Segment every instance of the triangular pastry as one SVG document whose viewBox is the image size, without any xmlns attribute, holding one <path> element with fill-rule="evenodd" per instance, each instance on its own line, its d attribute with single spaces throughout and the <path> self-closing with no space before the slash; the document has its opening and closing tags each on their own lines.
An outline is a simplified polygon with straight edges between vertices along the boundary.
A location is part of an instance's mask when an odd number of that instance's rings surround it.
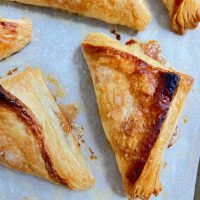
<svg viewBox="0 0 200 200">
<path fill-rule="evenodd" d="M 15 0 L 9 0 L 12 1 L 22 2 L 21 3 L 34 5 L 48 7 L 57 8 L 76 13 L 89 17 L 95 18 L 112 24 L 118 24 L 127 26 L 139 31 L 144 30 L 149 23 L 151 19 L 150 14 L 144 1 L 145 0 L 128 0 L 124 1 L 120 0 L 76 0 L 78 1 L 70 0 Z"/>
<path fill-rule="evenodd" d="M 193 78 L 189 76 L 168 68 L 164 67 L 159 63 L 133 48 L 123 45 L 103 34 L 99 33 L 92 33 L 87 36 L 82 44 L 83 52 L 89 67 L 95 90 L 100 114 L 104 130 L 109 141 L 114 151 L 118 165 L 128 197 L 131 200 L 136 198 L 149 199 L 152 194 L 158 195 L 162 188 L 160 181 L 160 172 L 164 152 L 173 134 L 173 130 L 185 101 L 193 83 Z"/>
<path fill-rule="evenodd" d="M 41 72 L 39 69 L 26 68 L 24 71 L 17 74 L 0 79 L 0 159 L 0 163 L 8 167 L 19 171 L 38 176 L 53 182 L 65 185 L 71 189 L 78 190 L 83 190 L 91 188 L 95 181 L 87 166 L 86 162 L 78 144 L 71 132 L 71 127 L 69 122 L 64 117 L 57 105 L 54 99 L 46 85 Z"/>
<path fill-rule="evenodd" d="M 27 18 L 25 18 L 17 20 L 11 20 L 0 18 L 0 60 L 1 60 L 19 51 L 23 48 L 29 43 L 31 42 L 32 36 L 32 25 L 31 21 Z"/>
<path fill-rule="evenodd" d="M 171 28 L 176 32 L 179 34 L 183 34 L 187 29 L 195 29 L 200 21 L 200 0 L 163 0 L 163 2 L 167 8 L 170 16 L 170 20 Z"/>
</svg>

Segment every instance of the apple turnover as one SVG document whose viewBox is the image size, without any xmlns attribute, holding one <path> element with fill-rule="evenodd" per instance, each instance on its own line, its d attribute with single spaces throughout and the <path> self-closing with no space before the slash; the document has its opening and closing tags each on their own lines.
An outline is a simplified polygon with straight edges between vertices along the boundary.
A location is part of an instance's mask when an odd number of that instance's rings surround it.
<svg viewBox="0 0 200 200">
<path fill-rule="evenodd" d="M 189 92 L 193 83 L 193 78 L 187 75 L 165 67 L 158 62 L 139 51 L 128 46 L 122 45 L 118 42 L 101 33 L 91 33 L 85 39 L 82 44 L 82 48 L 91 74 L 97 99 L 100 115 L 105 133 L 114 151 L 125 189 L 130 200 L 137 198 L 145 199 L 149 199 L 152 194 L 158 195 L 162 188 L 160 180 L 160 172 L 162 164 L 162 160 L 164 152 L 172 137 L 174 128 Z"/>
<path fill-rule="evenodd" d="M 17 20 L 11 20 L 0 18 L 0 60 L 1 60 L 19 51 L 23 48 L 29 43 L 31 42 L 32 36 L 32 25 L 31 21 L 27 18 L 25 18 Z"/>
<path fill-rule="evenodd" d="M 71 0 L 9 0 L 12 1 L 22 2 L 21 3 L 34 5 L 61 9 L 75 13 L 77 13 L 85 16 L 94 18 L 113 24 L 118 24 L 127 26 L 139 31 L 144 30 L 149 23 L 151 19 L 150 14 L 144 1 L 145 0 L 128 0 L 124 1 L 120 0 L 75 0 L 77 1 Z"/>
<path fill-rule="evenodd" d="M 195 29 L 200 21 L 200 0 L 163 0 L 164 3 L 168 10 L 170 16 L 170 20 L 171 28 L 176 32 L 179 34 L 183 34 L 187 29 Z"/>
<path fill-rule="evenodd" d="M 47 87 L 41 72 L 39 69 L 27 68 L 22 72 L 0 79 L 0 159 L 0 163 L 10 168 L 41 177 L 50 181 L 64 185 L 74 190 L 85 190 L 90 188 L 94 185 L 95 181 L 89 170 L 84 157 L 77 142 L 71 132 L 71 125 L 64 117 L 49 90 Z"/>
</svg>

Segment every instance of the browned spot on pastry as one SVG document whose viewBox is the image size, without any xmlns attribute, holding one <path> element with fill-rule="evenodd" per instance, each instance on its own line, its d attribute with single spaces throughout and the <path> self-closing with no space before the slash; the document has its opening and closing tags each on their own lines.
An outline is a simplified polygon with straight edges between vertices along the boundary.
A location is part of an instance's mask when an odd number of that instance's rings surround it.
<svg viewBox="0 0 200 200">
<path fill-rule="evenodd" d="M 42 132 L 42 128 L 35 118 L 33 114 L 25 104 L 24 104 L 18 99 L 0 85 L 0 106 L 2 106 L 12 111 L 20 118 L 22 122 L 26 124 L 26 125 L 32 132 L 34 136 L 38 142 L 43 159 L 45 164 L 46 170 L 47 170 L 49 175 L 53 180 L 57 182 L 68 186 L 69 187 L 67 180 L 60 177 L 56 170 L 55 169 L 47 148 L 45 144 L 45 141 L 44 136 Z"/>
<path fill-rule="evenodd" d="M 119 67 L 119 65 L 126 64 L 126 68 L 123 69 L 123 66 L 121 70 L 126 73 L 128 74 L 132 74 L 136 69 L 136 67 L 137 65 L 140 70 L 142 70 L 148 67 L 149 71 L 155 72 L 155 73 L 159 71 L 155 69 L 155 68 L 148 64 L 144 61 L 137 57 L 133 55 L 113 48 L 100 46 L 95 46 L 87 44 L 83 44 L 84 49 L 90 54 L 94 56 L 97 55 L 99 55 L 95 57 L 98 58 L 105 55 L 109 55 L 110 56 L 109 59 L 115 59 L 116 65 L 111 67 L 118 69 Z M 165 71 L 163 68 L 163 72 L 166 71 L 167 73 L 167 68 Z M 148 70 L 145 70 L 145 72 L 148 72 Z M 120 57 L 122 59 L 117 59 Z M 111 62 L 110 64 L 112 64 Z"/>
<path fill-rule="evenodd" d="M 95 46 L 87 44 L 83 44 L 84 49 L 90 54 L 97 57 L 95 58 L 97 59 L 102 56 L 107 55 L 111 56 L 107 59 L 113 59 L 114 62 L 114 59 L 117 63 L 113 67 L 117 69 L 119 68 L 119 65 L 126 64 L 126 69 L 122 70 L 124 72 L 128 74 L 132 74 L 135 70 L 135 66 L 137 65 L 141 67 L 141 68 L 149 66 L 148 65 L 148 64 L 139 58 L 128 53 L 120 51 L 116 49 L 108 47 L 99 46 Z M 117 59 L 120 57 L 122 59 Z M 110 64 L 112 64 L 111 62 Z"/>
<path fill-rule="evenodd" d="M 6 43 L 9 41 L 13 41 L 12 40 L 16 39 L 18 30 L 18 28 L 17 24 L 16 24 L 12 22 L 4 22 L 0 21 L 0 44 L 2 43 L 4 44 L 4 48 L 5 48 L 10 45 Z"/>
<path fill-rule="evenodd" d="M 127 177 L 130 182 L 134 184 L 135 182 L 139 177 L 150 154 L 150 152 L 158 137 L 163 123 L 167 115 L 172 99 L 176 92 L 179 84 L 180 76 L 172 73 L 158 72 L 157 77 L 158 75 L 158 83 L 159 83 L 156 88 L 154 95 L 152 97 L 145 95 L 137 94 L 140 95 L 139 102 L 141 108 L 143 108 L 142 113 L 148 118 L 146 119 L 152 120 L 149 127 L 147 128 L 148 132 L 145 138 L 142 146 L 140 149 L 139 155 L 140 155 L 137 161 L 133 164 L 132 169 L 127 173 Z M 136 91 L 132 91 L 136 93 L 138 92 Z"/>
<path fill-rule="evenodd" d="M 17 25 L 15 23 L 11 22 L 0 22 L 0 26 L 4 29 L 9 33 L 12 34 L 16 34 L 17 32 Z"/>
<path fill-rule="evenodd" d="M 17 37 L 18 32 L 18 28 L 17 24 L 16 24 L 12 22 L 4 22 L 0 21 L 0 51 L 6 51 L 10 49 L 11 48 L 11 44 L 10 42 L 15 40 Z"/>
</svg>

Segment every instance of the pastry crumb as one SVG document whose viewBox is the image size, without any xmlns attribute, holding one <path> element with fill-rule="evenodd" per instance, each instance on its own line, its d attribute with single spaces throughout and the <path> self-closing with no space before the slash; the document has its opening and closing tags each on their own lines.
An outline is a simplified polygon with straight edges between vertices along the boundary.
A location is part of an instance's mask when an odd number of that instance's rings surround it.
<svg viewBox="0 0 200 200">
<path fill-rule="evenodd" d="M 137 40 L 133 39 L 128 40 L 125 44 L 126 45 L 131 45 L 137 43 Z"/>
<path fill-rule="evenodd" d="M 90 156 L 91 161 L 92 160 L 96 160 L 97 158 L 97 157 L 90 147 L 88 145 L 88 149 L 91 155 Z"/>
<path fill-rule="evenodd" d="M 7 74 L 8 76 L 13 74 L 14 72 L 18 71 L 18 67 L 17 67 L 13 69 L 8 71 Z"/>
<path fill-rule="evenodd" d="M 177 125 L 174 131 L 173 135 L 168 145 L 168 147 L 169 149 L 172 145 L 173 147 L 173 144 L 177 141 L 179 134 L 178 127 Z"/>
<path fill-rule="evenodd" d="M 112 29 L 114 30 L 109 31 L 116 36 L 116 39 L 120 41 L 121 39 L 121 35 L 120 34 L 115 31 L 117 30 Z"/>
<path fill-rule="evenodd" d="M 163 166 L 164 169 L 166 169 L 167 165 L 168 165 L 166 161 Z"/>
<path fill-rule="evenodd" d="M 188 117 L 186 115 L 184 118 L 184 124 L 187 124 L 188 120 Z"/>
<path fill-rule="evenodd" d="M 75 126 L 73 128 L 75 132 L 76 139 L 78 143 L 79 148 L 82 144 L 84 148 L 89 152 L 89 156 L 91 160 L 96 160 L 97 158 L 97 157 L 94 152 L 91 148 L 87 143 L 84 135 L 84 130 L 85 130 L 83 126 L 79 127 Z"/>
<path fill-rule="evenodd" d="M 97 159 L 96 155 L 92 155 L 94 154 L 90 155 L 90 159 L 92 160 L 96 160 Z"/>
</svg>

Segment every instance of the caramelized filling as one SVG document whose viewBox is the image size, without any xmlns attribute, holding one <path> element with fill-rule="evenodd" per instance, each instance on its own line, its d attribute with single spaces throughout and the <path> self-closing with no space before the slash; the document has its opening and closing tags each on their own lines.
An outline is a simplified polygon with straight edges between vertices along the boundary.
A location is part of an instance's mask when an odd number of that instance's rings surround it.
<svg viewBox="0 0 200 200">
<path fill-rule="evenodd" d="M 150 57 L 164 65 L 166 65 L 166 61 L 162 55 L 161 52 L 160 44 L 156 41 L 150 40 L 152 41 L 149 41 L 145 43 L 140 43 L 140 46 L 143 51 L 144 54 Z"/>
<path fill-rule="evenodd" d="M 49 74 L 50 75 L 46 76 L 46 80 L 54 86 L 52 87 L 54 87 L 52 92 L 54 97 L 59 98 L 64 98 L 66 96 L 65 92 L 62 88 L 59 81 L 51 75 Z"/>
<path fill-rule="evenodd" d="M 79 112 L 77 105 L 73 104 L 58 104 L 61 111 L 65 118 L 70 122 L 71 126 L 74 126 L 74 124 Z"/>
<path fill-rule="evenodd" d="M 136 159 L 130 167 L 131 169 L 127 174 L 127 178 L 129 182 L 134 184 L 139 177 L 143 169 L 153 147 L 158 137 L 163 123 L 167 115 L 168 111 L 170 107 L 170 104 L 179 84 L 180 76 L 172 73 L 167 73 L 158 71 L 154 74 L 154 78 L 157 79 L 157 85 L 155 89 L 155 93 L 152 96 L 144 94 L 135 90 L 132 91 L 132 93 L 138 100 L 139 104 L 139 108 L 143 114 L 145 121 L 146 119 L 145 127 L 146 125 L 145 132 L 146 130 L 145 136 L 143 140 L 143 143 L 140 148 L 138 155 L 138 159 Z M 145 73 L 143 70 L 135 73 Z M 151 74 L 153 70 L 149 68 L 145 70 L 151 70 Z"/>
<path fill-rule="evenodd" d="M 153 40 L 152 40 L 145 42 L 137 42 L 136 40 L 132 39 L 128 41 L 124 44 L 131 47 L 132 45 L 134 48 L 134 44 L 139 45 L 140 49 L 141 52 L 153 59 L 157 61 L 163 65 L 166 66 L 167 62 L 165 58 L 164 58 L 162 54 L 160 45 L 157 41 Z"/>
</svg>

